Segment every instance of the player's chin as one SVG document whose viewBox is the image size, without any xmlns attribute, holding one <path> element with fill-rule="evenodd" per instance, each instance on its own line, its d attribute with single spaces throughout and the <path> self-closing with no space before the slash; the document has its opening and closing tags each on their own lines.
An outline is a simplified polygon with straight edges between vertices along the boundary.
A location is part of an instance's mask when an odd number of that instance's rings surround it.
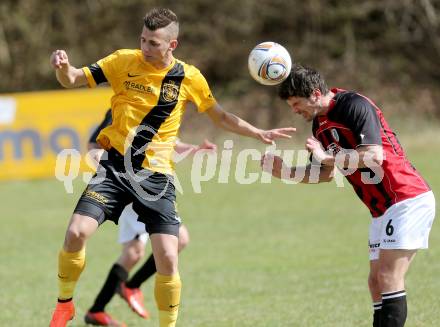
<svg viewBox="0 0 440 327">
<path fill-rule="evenodd" d="M 153 63 L 155 60 L 155 58 L 151 56 L 145 55 L 144 53 L 143 57 L 146 62 Z"/>
</svg>

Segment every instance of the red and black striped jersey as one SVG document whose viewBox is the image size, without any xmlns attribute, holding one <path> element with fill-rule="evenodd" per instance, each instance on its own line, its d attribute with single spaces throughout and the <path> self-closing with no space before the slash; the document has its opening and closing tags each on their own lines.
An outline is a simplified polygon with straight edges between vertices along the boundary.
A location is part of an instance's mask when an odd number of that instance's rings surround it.
<svg viewBox="0 0 440 327">
<path fill-rule="evenodd" d="M 399 142 L 396 135 L 389 126 L 381 111 L 371 100 L 364 96 L 354 92 L 337 89 L 332 89 L 335 95 L 330 104 L 326 115 L 316 117 L 313 122 L 313 134 L 322 144 L 326 151 L 336 154 L 340 151 L 354 149 L 362 145 L 382 145 L 384 158 L 381 168 L 384 177 L 374 180 L 374 176 L 379 176 L 375 170 L 370 168 L 357 168 L 350 174 L 344 174 L 359 197 L 369 209 L 373 217 L 380 217 L 391 205 L 416 196 L 430 190 L 429 186 L 407 158 L 402 147 Z"/>
</svg>

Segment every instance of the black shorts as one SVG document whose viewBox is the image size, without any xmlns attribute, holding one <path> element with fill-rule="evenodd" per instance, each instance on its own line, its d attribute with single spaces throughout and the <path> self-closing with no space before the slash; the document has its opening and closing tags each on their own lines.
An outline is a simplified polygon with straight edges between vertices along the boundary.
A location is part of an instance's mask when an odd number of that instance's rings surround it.
<svg viewBox="0 0 440 327">
<path fill-rule="evenodd" d="M 127 175 L 124 164 L 124 157 L 112 148 L 108 153 L 108 157 L 101 160 L 96 173 L 80 198 L 74 212 L 83 215 L 89 216 L 97 220 L 100 225 L 106 220 L 111 220 L 117 224 L 120 216 L 126 205 L 133 202 L 133 209 L 139 215 L 138 220 L 144 223 L 149 234 L 160 233 L 178 236 L 180 221 L 177 216 L 175 206 L 176 201 L 175 190 L 172 176 L 143 169 L 134 173 L 139 174 L 144 174 L 141 181 Z"/>
</svg>

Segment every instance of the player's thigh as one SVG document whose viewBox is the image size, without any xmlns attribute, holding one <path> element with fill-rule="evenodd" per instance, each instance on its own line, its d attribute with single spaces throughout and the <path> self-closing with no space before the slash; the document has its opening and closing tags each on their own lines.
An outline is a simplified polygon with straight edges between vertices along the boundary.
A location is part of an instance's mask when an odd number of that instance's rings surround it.
<svg viewBox="0 0 440 327">
<path fill-rule="evenodd" d="M 393 249 L 381 249 L 380 251 L 378 263 L 379 267 L 379 274 L 386 274 L 398 277 L 403 277 L 407 272 L 409 267 L 417 252 L 417 250 Z"/>
<path fill-rule="evenodd" d="M 74 211 L 74 213 L 79 215 L 88 216 L 94 219 L 101 225 L 104 221 L 109 220 L 117 223 L 120 215 L 126 205 L 132 201 L 132 196 L 123 186 L 109 169 L 99 166 L 97 174 L 90 182 L 80 198 Z M 98 183 L 95 178 L 98 174 L 102 176 Z"/>
<path fill-rule="evenodd" d="M 177 237 L 179 233 L 180 219 L 177 215 L 176 210 L 176 202 L 175 189 L 173 184 L 172 177 L 164 174 L 154 173 L 140 183 L 144 193 L 137 196 L 133 202 L 133 209 L 139 216 L 138 220 L 145 224 L 146 230 L 150 235 L 150 236 L 155 233 L 173 235 Z M 148 196 L 143 195 L 148 194 Z"/>
</svg>

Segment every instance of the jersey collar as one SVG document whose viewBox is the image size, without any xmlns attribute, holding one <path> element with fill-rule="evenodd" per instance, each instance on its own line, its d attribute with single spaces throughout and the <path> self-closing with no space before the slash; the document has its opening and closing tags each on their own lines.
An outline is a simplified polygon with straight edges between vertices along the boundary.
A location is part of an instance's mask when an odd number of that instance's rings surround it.
<svg viewBox="0 0 440 327">
<path fill-rule="evenodd" d="M 332 91 L 335 95 L 330 101 L 329 105 L 329 109 L 328 109 L 327 113 L 331 111 L 334 107 L 336 104 L 337 99 L 335 99 L 337 94 L 343 92 L 347 91 L 346 90 L 339 88 L 331 88 L 331 93 Z"/>
</svg>

